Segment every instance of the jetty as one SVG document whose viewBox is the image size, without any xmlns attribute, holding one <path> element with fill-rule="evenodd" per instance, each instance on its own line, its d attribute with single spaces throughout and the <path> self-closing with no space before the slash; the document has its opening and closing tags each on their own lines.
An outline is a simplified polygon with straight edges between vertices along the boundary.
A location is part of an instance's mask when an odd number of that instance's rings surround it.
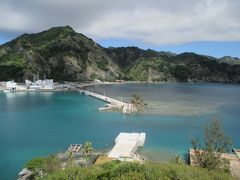
<svg viewBox="0 0 240 180">
<path fill-rule="evenodd" d="M 112 150 L 108 153 L 108 157 L 122 161 L 138 161 L 142 162 L 144 159 L 136 153 L 138 147 L 143 147 L 144 143 L 145 143 L 146 133 L 123 133 L 123 132 L 119 134 L 115 140 L 115 145 Z"/>
<path fill-rule="evenodd" d="M 105 102 L 107 102 L 107 104 L 103 107 L 99 108 L 100 111 L 120 110 L 124 114 L 129 114 L 133 113 L 137 111 L 137 109 L 133 104 L 122 101 L 119 100 L 105 95 L 103 95 L 93 92 L 86 90 L 81 89 L 79 92 L 82 94 L 83 94 L 96 98 Z"/>
</svg>

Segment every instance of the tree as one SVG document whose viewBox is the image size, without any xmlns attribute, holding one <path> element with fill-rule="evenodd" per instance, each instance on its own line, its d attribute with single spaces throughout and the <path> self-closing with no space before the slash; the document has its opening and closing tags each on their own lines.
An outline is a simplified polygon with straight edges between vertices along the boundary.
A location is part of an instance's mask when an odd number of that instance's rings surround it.
<svg viewBox="0 0 240 180">
<path fill-rule="evenodd" d="M 51 154 L 51 155 L 45 158 L 44 168 L 43 166 L 43 168 L 44 172 L 49 173 L 51 173 L 57 170 L 61 169 L 61 163 L 59 158 L 55 155 Z"/>
<path fill-rule="evenodd" d="M 84 149 L 83 147 L 84 153 L 83 151 L 84 155 L 88 155 L 92 152 L 93 148 L 92 143 L 88 141 L 84 144 Z"/>
<path fill-rule="evenodd" d="M 179 164 L 179 165 L 183 164 L 183 162 L 182 158 L 178 155 L 177 155 L 169 161 L 171 162 L 169 163 Z"/>
<path fill-rule="evenodd" d="M 44 165 L 45 161 L 45 158 L 43 157 L 37 157 L 35 158 L 34 158 L 27 162 L 25 166 L 26 166 L 26 168 L 33 171 L 35 170 L 42 169 Z"/>
<path fill-rule="evenodd" d="M 199 142 L 199 139 L 192 140 L 192 144 L 194 151 L 195 154 L 194 161 L 195 164 L 201 167 L 206 168 L 209 170 L 222 170 L 226 172 L 229 172 L 230 164 L 228 160 L 221 157 L 221 154 L 225 152 L 229 152 L 231 148 L 232 143 L 230 138 L 227 136 L 225 134 L 221 127 L 221 124 L 219 120 L 212 120 L 210 125 L 205 127 L 205 132 L 204 143 L 202 146 Z"/>
<path fill-rule="evenodd" d="M 140 95 L 136 94 L 133 94 L 132 97 L 131 103 L 135 105 L 136 106 L 143 106 L 144 105 L 143 100 L 143 99 Z"/>
</svg>

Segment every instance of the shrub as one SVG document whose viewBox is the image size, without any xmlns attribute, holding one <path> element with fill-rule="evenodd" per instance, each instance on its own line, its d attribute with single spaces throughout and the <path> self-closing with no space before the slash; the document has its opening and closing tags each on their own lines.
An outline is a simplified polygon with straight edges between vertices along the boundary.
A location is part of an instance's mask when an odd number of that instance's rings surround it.
<svg viewBox="0 0 240 180">
<path fill-rule="evenodd" d="M 221 128 L 221 125 L 219 120 L 212 120 L 210 125 L 205 127 L 205 134 L 204 145 L 200 144 L 198 139 L 194 140 L 192 140 L 192 145 L 195 152 L 195 156 L 194 158 L 195 164 L 201 167 L 206 168 L 209 170 L 222 170 L 226 172 L 230 172 L 230 163 L 228 160 L 221 157 L 221 154 L 225 152 L 229 152 L 231 148 L 231 139 L 227 136 L 226 136 L 224 132 Z"/>
</svg>

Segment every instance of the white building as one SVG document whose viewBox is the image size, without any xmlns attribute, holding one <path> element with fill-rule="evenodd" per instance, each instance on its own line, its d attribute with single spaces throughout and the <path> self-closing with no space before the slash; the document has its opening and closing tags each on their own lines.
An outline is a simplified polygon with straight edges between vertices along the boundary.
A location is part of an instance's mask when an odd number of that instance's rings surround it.
<svg viewBox="0 0 240 180">
<path fill-rule="evenodd" d="M 95 79 L 94 82 L 97 83 L 102 83 L 102 81 L 98 79 Z"/>
<path fill-rule="evenodd" d="M 6 89 L 9 90 L 16 90 L 17 88 L 17 83 L 16 83 L 13 81 L 8 81 L 6 84 Z"/>
<path fill-rule="evenodd" d="M 39 90 L 50 90 L 54 89 L 54 86 L 53 79 L 48 79 L 44 80 L 38 80 L 34 82 L 28 81 L 30 80 L 25 80 L 26 86 L 27 84 L 28 89 Z"/>
<path fill-rule="evenodd" d="M 25 80 L 25 84 L 28 86 L 32 84 L 32 81 L 28 80 Z"/>
</svg>

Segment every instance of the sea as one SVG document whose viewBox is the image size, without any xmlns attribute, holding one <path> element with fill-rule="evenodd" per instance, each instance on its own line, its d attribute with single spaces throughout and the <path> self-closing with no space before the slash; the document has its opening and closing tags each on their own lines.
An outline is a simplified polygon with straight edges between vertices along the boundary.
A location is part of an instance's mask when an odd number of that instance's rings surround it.
<svg viewBox="0 0 240 180">
<path fill-rule="evenodd" d="M 187 154 L 188 150 L 191 146 L 191 140 L 197 138 L 203 139 L 204 133 L 204 128 L 214 119 L 218 119 L 221 123 L 223 129 L 227 135 L 231 137 L 234 148 L 240 148 L 240 85 L 209 83 L 131 83 L 129 84 L 111 84 L 90 86 L 85 88 L 92 91 L 126 101 L 131 101 L 132 94 L 139 94 L 144 100 L 146 107 L 138 113 L 129 115 L 124 115 L 119 112 L 102 112 L 98 111 L 98 107 L 103 107 L 106 103 L 92 97 L 80 94 L 79 92 L 10 92 L 6 93 L 0 90 L 0 179 L 7 180 L 16 179 L 18 173 L 30 159 L 48 155 L 52 153 L 64 152 L 70 144 L 80 144 L 88 141 L 92 142 L 95 150 L 107 152 L 114 146 L 114 140 L 120 132 L 146 132 L 146 141 L 143 148 L 139 149 L 139 152 L 147 156 L 150 160 L 158 162 L 168 162 L 177 155 L 182 157 L 182 159 L 187 161 Z"/>
</svg>

